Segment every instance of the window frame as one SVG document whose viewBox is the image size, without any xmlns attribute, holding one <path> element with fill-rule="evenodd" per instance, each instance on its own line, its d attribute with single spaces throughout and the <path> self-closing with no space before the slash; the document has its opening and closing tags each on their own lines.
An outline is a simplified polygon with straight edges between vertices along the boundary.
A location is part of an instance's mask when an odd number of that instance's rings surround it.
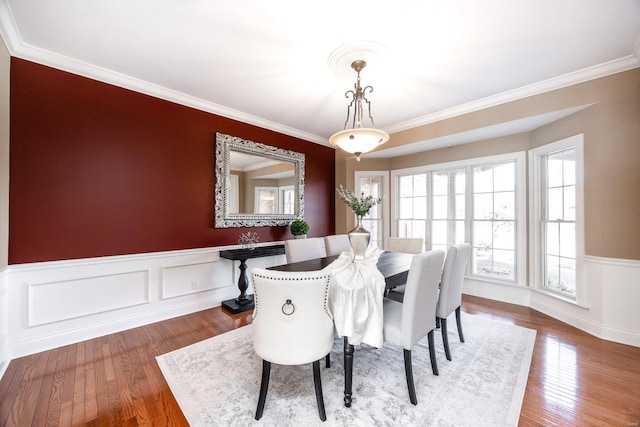
<svg viewBox="0 0 640 427">
<path fill-rule="evenodd" d="M 381 223 L 382 229 L 378 231 L 381 238 L 380 242 L 382 245 L 382 249 L 386 247 L 388 238 L 389 222 L 389 193 L 390 189 L 389 182 L 389 171 L 354 171 L 354 191 L 356 195 L 361 195 L 360 180 L 363 178 L 382 178 L 382 202 L 379 206 L 381 217 Z"/>
<path fill-rule="evenodd" d="M 531 289 L 562 300 L 573 303 L 583 307 L 587 307 L 587 292 L 584 279 L 585 275 L 584 264 L 585 249 L 584 244 L 584 134 L 578 134 L 529 150 L 529 212 L 530 232 L 529 285 Z M 576 295 L 573 297 L 565 293 L 555 291 L 544 286 L 544 275 L 545 262 L 543 258 L 544 244 L 544 237 L 542 227 L 542 209 L 545 204 L 543 200 L 544 195 L 542 169 L 542 159 L 548 155 L 569 148 L 574 148 L 576 160 L 575 171 L 575 193 L 576 215 L 575 223 L 576 277 Z"/>
<path fill-rule="evenodd" d="M 467 266 L 466 276 L 477 281 L 489 282 L 521 287 L 526 287 L 528 247 L 527 237 L 526 180 L 526 151 L 508 153 L 422 166 L 392 170 L 391 178 L 394 191 L 391 207 L 391 235 L 397 235 L 397 213 L 399 209 L 399 176 L 427 173 L 428 222 L 425 235 L 426 248 L 430 249 L 432 244 L 431 239 L 432 203 L 432 173 L 464 169 L 466 182 L 465 189 L 465 242 L 473 243 L 472 229 L 473 213 L 473 191 L 472 172 L 474 167 L 486 165 L 495 165 L 513 161 L 515 165 L 515 231 L 516 235 L 515 250 L 515 269 L 514 280 L 509 280 L 483 275 L 477 275 L 471 274 L 471 260 Z"/>
</svg>

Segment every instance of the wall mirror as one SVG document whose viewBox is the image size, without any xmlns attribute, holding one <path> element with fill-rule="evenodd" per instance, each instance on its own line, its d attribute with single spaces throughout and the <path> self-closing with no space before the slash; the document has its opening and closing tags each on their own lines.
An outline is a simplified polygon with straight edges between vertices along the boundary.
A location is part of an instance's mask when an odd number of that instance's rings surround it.
<svg viewBox="0 0 640 427">
<path fill-rule="evenodd" d="M 282 149 L 216 132 L 215 164 L 215 228 L 238 227 L 278 226 L 289 225 L 294 219 L 304 217 L 304 184 L 305 154 Z"/>
</svg>

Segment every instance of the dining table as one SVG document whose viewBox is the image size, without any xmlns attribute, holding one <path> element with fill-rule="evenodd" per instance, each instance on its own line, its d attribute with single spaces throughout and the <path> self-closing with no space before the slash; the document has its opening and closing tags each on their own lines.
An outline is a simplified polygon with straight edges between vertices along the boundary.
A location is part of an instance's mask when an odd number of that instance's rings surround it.
<svg viewBox="0 0 640 427">
<path fill-rule="evenodd" d="M 381 304 L 385 291 L 406 283 L 410 266 L 414 255 L 409 253 L 386 251 L 380 251 L 376 254 L 375 265 L 379 278 L 384 280 L 384 286 L 375 288 L 383 294 L 379 295 L 380 309 L 375 311 L 375 315 L 381 317 L 373 322 L 375 327 L 379 326 L 380 340 L 381 336 L 382 315 Z M 272 270 L 296 272 L 329 269 L 344 261 L 349 256 L 348 252 L 344 252 L 340 255 L 329 256 L 270 267 L 268 269 Z M 341 331 L 336 328 L 339 335 L 343 336 L 344 346 L 344 369 L 345 373 L 344 406 L 351 407 L 353 395 L 352 391 L 353 371 L 354 344 L 349 340 L 355 338 L 346 334 L 342 335 Z M 354 276 L 354 280 L 367 280 L 373 283 L 364 283 L 365 287 L 377 285 L 375 277 L 357 272 Z M 337 327 L 341 316 L 346 314 L 334 309 L 333 316 Z M 365 265 L 353 264 L 356 268 L 362 268 L 366 273 Z M 356 343 L 356 345 L 360 343 L 360 336 Z M 356 260 L 351 263 L 361 263 Z M 331 286 L 337 286 L 333 281 Z M 348 293 L 350 299 L 353 293 Z M 366 268 L 373 268 L 372 264 Z M 357 304 L 354 300 L 351 304 Z"/>
</svg>

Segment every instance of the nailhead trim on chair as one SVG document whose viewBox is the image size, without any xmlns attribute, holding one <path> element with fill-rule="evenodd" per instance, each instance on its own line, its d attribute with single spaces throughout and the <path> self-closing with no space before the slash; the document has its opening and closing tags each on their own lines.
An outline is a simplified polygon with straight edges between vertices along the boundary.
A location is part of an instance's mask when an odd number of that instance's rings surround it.
<svg viewBox="0 0 640 427">
<path fill-rule="evenodd" d="M 328 308 L 329 287 L 331 278 L 331 274 L 325 277 L 327 282 L 325 287 L 324 306 L 325 311 L 330 318 L 334 318 L 333 317 Z M 282 277 L 277 280 L 299 281 L 303 281 L 314 280 L 318 279 L 318 277 L 309 278 L 305 277 Z M 257 313 L 258 309 L 258 293 L 254 287 L 254 312 L 253 317 L 255 317 Z M 274 279 L 270 276 L 268 277 L 263 275 L 255 274 L 256 278 L 257 277 L 268 279 Z"/>
</svg>

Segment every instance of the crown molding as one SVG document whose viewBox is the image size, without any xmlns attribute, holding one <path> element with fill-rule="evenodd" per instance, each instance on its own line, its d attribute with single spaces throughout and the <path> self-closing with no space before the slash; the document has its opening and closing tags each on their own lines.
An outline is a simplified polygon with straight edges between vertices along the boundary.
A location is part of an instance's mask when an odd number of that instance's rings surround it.
<svg viewBox="0 0 640 427">
<path fill-rule="evenodd" d="M 9 5 L 6 0 L 0 0 L 0 31 L 9 51 L 13 56 L 134 91 L 263 128 L 325 146 L 331 147 L 327 138 L 296 129 L 192 96 L 100 67 L 66 56 L 58 54 L 24 43 L 18 31 Z M 640 36 L 631 55 L 577 71 L 471 102 L 406 121 L 384 127 L 389 134 L 406 130 L 528 97 L 640 67 Z"/>
<path fill-rule="evenodd" d="M 329 146 L 327 139 L 274 122 L 192 96 L 138 79 L 133 77 L 69 57 L 57 54 L 23 43 L 20 48 L 14 51 L 13 56 L 89 78 L 186 106 L 277 132 L 308 141 Z"/>
<path fill-rule="evenodd" d="M 24 43 L 18 31 L 9 4 L 4 0 L 0 0 L 0 30 L 11 55 L 16 57 L 106 83 L 200 110 L 287 135 L 326 146 L 330 146 L 328 139 L 236 110 L 154 84 L 120 73 L 63 55 L 58 54 Z"/>
<path fill-rule="evenodd" d="M 594 66 L 529 85 L 447 109 L 393 125 L 385 127 L 386 131 L 391 134 L 462 115 L 510 102 L 577 84 L 629 70 L 640 67 L 640 38 L 634 54 Z"/>
</svg>

